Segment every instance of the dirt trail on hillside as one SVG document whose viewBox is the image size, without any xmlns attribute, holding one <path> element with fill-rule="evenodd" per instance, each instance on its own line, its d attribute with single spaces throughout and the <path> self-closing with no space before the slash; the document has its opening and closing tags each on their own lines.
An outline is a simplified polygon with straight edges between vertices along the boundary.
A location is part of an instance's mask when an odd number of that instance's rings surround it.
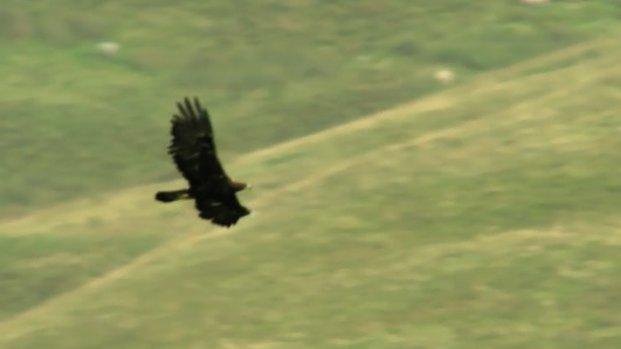
<svg viewBox="0 0 621 349">
<path fill-rule="evenodd" d="M 529 80 L 534 82 L 545 79 L 545 75 L 532 76 L 509 81 L 496 78 L 496 83 L 489 83 L 495 77 L 489 73 L 466 86 L 462 86 L 381 112 L 301 138 L 279 144 L 241 156 L 233 165 L 238 166 L 295 148 L 319 142 L 332 137 L 371 128 L 379 122 L 394 121 L 422 113 L 448 108 L 457 104 L 460 98 L 465 98 L 469 95 L 506 87 L 519 81 Z M 190 247 L 199 241 L 227 236 L 241 232 L 252 227 L 252 220 L 262 219 L 262 214 L 228 230 L 219 230 L 209 233 L 195 232 L 170 240 L 127 263 L 73 289 L 49 299 L 0 323 L 0 333 L 7 338 L 19 337 L 33 329 L 20 328 L 20 324 L 38 315 L 54 310 L 56 306 L 69 303 L 74 296 L 95 290 L 111 281 L 116 280 L 161 257 Z M 386 145 L 373 151 L 349 158 L 332 166 L 321 169 L 298 181 L 267 192 L 259 198 L 248 203 L 254 208 L 260 209 L 270 205 L 284 194 L 305 189 L 357 165 L 385 156 L 387 152 L 399 151 L 409 147 L 423 146 L 444 137 L 454 137 L 470 132 L 479 132 L 489 120 L 475 119 L 458 125 L 426 133 L 414 139 Z M 91 201 L 77 201 L 69 206 L 52 208 L 15 220 L 0 224 L 0 234 L 6 232 L 10 233 L 8 229 L 35 222 L 40 219 L 57 220 L 59 211 L 69 216 L 71 223 L 87 222 L 92 216 L 93 207 L 78 207 Z M 122 191 L 105 199 L 103 211 L 108 208 L 106 219 L 113 219 L 117 215 L 122 215 L 126 208 L 135 205 L 137 199 L 153 192 L 163 183 L 157 183 Z M 572 85 L 560 90 L 552 91 L 541 99 L 529 100 L 523 103 L 509 106 L 506 110 L 515 112 L 527 107 L 532 103 L 569 94 L 580 86 Z M 568 49 L 549 55 L 551 61 L 585 51 L 597 47 L 593 42 Z M 536 62 L 530 62 L 497 71 L 496 74 L 507 74 L 537 67 Z M 606 74 L 595 76 L 589 76 L 579 83 L 587 83 Z M 506 122 L 516 122 L 524 118 L 515 118 Z M 76 209 L 67 213 L 67 207 Z"/>
<path fill-rule="evenodd" d="M 413 114 L 419 114 L 448 108 L 457 104 L 460 99 L 499 89 L 508 88 L 525 80 L 531 81 L 535 84 L 546 80 L 546 73 L 510 80 L 511 75 L 530 70 L 555 61 L 570 58 L 595 49 L 601 50 L 611 43 L 611 39 L 601 39 L 580 44 L 505 68 L 482 74 L 465 85 L 457 86 L 423 98 L 340 125 L 302 137 L 280 143 L 242 155 L 232 163 L 231 167 L 241 166 L 294 148 L 316 143 L 329 138 L 371 128 L 380 122 L 395 121 Z M 25 216 L 0 222 L 0 234 L 14 235 L 45 232 L 61 224 L 82 224 L 92 219 L 109 220 L 119 216 L 128 209 L 136 206 L 138 201 L 145 199 L 144 194 L 148 193 L 147 201 L 151 201 L 151 194 L 161 187 L 183 185 L 182 179 L 139 186 L 126 189 L 107 195 L 90 199 L 80 199 L 37 211 Z M 571 69 L 590 63 L 601 58 L 595 58 L 573 65 Z"/>
<path fill-rule="evenodd" d="M 74 289 L 58 295 L 39 304 L 0 323 L 0 332 L 11 333 L 15 336 L 20 336 L 17 323 L 51 310 L 56 306 L 68 302 L 76 295 L 95 290 L 108 282 L 119 279 L 137 269 L 163 256 L 191 247 L 199 241 L 227 236 L 245 231 L 253 226 L 253 220 L 262 219 L 262 214 L 250 218 L 242 224 L 227 230 L 220 229 L 210 233 L 200 232 L 193 232 L 166 242 L 159 246 L 143 254 L 126 264 L 110 271 Z M 462 136 L 470 133 L 485 132 L 489 119 L 483 118 L 467 121 L 455 126 L 429 132 L 410 140 L 388 144 L 373 151 L 356 156 L 329 167 L 321 169 L 300 180 L 268 192 L 259 198 L 249 203 L 255 210 L 260 212 L 262 208 L 271 206 L 275 200 L 289 193 L 303 190 L 340 173 L 352 167 L 385 157 L 388 153 L 402 150 L 411 147 L 421 147 L 443 138 Z M 519 113 L 523 109 L 538 103 L 544 103 L 548 100 L 569 95 L 581 86 L 572 86 L 566 89 L 553 91 L 546 95 L 536 99 L 509 106 L 502 114 Z M 528 114 L 523 117 L 510 118 L 501 122 L 506 125 L 522 121 L 526 118 L 541 117 Z M 601 78 L 601 76 L 593 76 L 582 83 Z"/>
</svg>

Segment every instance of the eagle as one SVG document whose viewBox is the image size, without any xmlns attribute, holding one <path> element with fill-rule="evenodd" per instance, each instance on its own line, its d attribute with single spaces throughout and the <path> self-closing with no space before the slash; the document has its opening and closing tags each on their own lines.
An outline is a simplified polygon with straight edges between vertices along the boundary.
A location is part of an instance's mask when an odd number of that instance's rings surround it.
<svg viewBox="0 0 621 349">
<path fill-rule="evenodd" d="M 208 220 L 217 225 L 228 227 L 237 223 L 240 218 L 248 215 L 250 211 L 239 203 L 236 193 L 248 187 L 246 183 L 234 181 L 225 172 L 217 156 L 212 127 L 209 114 L 201 105 L 197 97 L 193 99 L 193 104 L 187 96 L 183 102 L 177 102 L 178 113 L 173 115 L 171 131 L 172 140 L 168 150 L 177 168 L 189 184 L 189 188 L 172 191 L 160 191 L 155 194 L 155 199 L 166 203 L 184 199 L 193 199 L 200 218 Z"/>
</svg>

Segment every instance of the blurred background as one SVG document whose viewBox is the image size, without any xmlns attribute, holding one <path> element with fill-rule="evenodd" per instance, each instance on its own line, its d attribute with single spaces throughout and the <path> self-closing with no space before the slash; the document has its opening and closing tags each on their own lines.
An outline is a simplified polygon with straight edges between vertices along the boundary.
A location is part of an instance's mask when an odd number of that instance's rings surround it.
<svg viewBox="0 0 621 349">
<path fill-rule="evenodd" d="M 621 4 L 615 0 L 502 0 L 286 1 L 2 0 L 0 14 L 0 348 L 621 348 L 621 264 L 620 173 L 621 91 Z M 191 202 L 162 205 L 153 201 L 154 191 L 184 186 L 166 152 L 174 102 L 185 96 L 199 96 L 211 113 L 220 156 L 230 176 L 254 185 L 254 191 L 241 193 L 240 200 L 256 213 L 227 231 L 198 219 Z"/>
</svg>

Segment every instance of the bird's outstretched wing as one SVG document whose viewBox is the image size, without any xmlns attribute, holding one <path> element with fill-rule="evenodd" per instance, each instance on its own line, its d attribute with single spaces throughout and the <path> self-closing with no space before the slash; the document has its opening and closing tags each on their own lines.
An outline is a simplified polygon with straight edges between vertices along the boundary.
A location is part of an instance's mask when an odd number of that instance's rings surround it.
<svg viewBox="0 0 621 349">
<path fill-rule="evenodd" d="M 226 175 L 217 157 L 215 144 L 213 136 L 213 131 L 207 110 L 203 108 L 196 97 L 192 103 L 189 98 L 185 98 L 183 102 L 178 102 L 177 105 L 179 110 L 178 114 L 173 115 L 171 132 L 172 140 L 169 150 L 178 169 L 188 181 L 191 187 L 200 185 L 211 176 L 226 178 Z"/>
<path fill-rule="evenodd" d="M 178 169 L 188 181 L 190 185 L 189 193 L 195 199 L 195 207 L 200 213 L 200 217 L 211 221 L 216 224 L 229 227 L 234 224 L 242 217 L 251 212 L 241 205 L 236 196 L 235 191 L 217 156 L 213 133 L 208 112 L 200 104 L 196 97 L 192 102 L 186 97 L 183 102 L 176 103 L 180 112 L 172 117 L 172 142 L 168 149 Z"/>
<path fill-rule="evenodd" d="M 230 191 L 227 193 L 221 193 L 218 200 L 205 196 L 200 193 L 198 195 L 195 199 L 195 207 L 200 212 L 199 216 L 204 219 L 210 220 L 214 223 L 223 226 L 229 227 L 237 222 L 240 218 L 249 214 L 250 212 L 247 208 L 241 205 L 237 199 L 235 193 Z"/>
</svg>

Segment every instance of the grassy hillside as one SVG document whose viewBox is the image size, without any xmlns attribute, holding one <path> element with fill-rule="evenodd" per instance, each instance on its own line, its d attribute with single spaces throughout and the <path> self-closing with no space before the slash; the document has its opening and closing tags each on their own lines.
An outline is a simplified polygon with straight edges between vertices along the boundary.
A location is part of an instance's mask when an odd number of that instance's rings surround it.
<svg viewBox="0 0 621 349">
<path fill-rule="evenodd" d="M 215 117 L 219 144 L 229 159 L 253 149 L 316 131 L 444 88 L 432 78 L 437 69 L 448 68 L 457 72 L 457 83 L 466 82 L 476 73 L 503 66 L 606 33 L 617 26 L 621 9 L 616 0 L 585 2 L 557 1 L 541 6 L 528 6 L 513 0 L 484 2 L 446 0 L 426 1 L 397 0 L 380 3 L 370 0 L 350 2 L 274 1 L 251 2 L 199 1 L 5 1 L 0 9 L 0 73 L 4 78 L 0 91 L 0 160 L 0 216 L 9 217 L 64 200 L 169 178 L 175 175 L 164 154 L 168 121 L 173 101 L 186 94 L 203 96 Z M 122 45 L 118 56 L 108 58 L 96 52 L 96 43 L 111 40 Z"/>
<path fill-rule="evenodd" d="M 9 275 L 14 297 L 2 296 L 0 331 L 0 348 L 168 348 L 172 347 L 245 348 L 617 348 L 621 343 L 621 323 L 615 310 L 619 308 L 621 223 L 616 215 L 621 204 L 620 139 L 621 69 L 615 64 L 621 57 L 621 49 L 611 41 L 599 41 L 477 78 L 470 83 L 310 136 L 240 157 L 231 166 L 231 174 L 252 182 L 258 188 L 242 197 L 258 213 L 229 230 L 210 228 L 195 219 L 190 205 L 154 206 L 149 197 L 154 188 L 173 186 L 177 183 L 142 186 L 91 201 L 87 199 L 46 210 L 0 225 L 13 257 L 0 259 L 1 274 Z M 32 258 L 41 248 L 36 244 L 49 240 L 44 255 Z M 57 289 L 45 283 L 55 271 Z M 122 263 L 151 248 L 129 263 Z"/>
</svg>

